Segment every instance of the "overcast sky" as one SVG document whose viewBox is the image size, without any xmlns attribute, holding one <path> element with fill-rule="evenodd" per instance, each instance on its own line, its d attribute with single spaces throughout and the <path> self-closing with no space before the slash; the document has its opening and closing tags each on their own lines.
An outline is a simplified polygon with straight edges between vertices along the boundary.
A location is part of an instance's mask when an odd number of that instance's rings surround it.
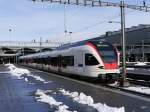
<svg viewBox="0 0 150 112">
<path fill-rule="evenodd" d="M 42 37 L 44 42 L 45 40 L 56 41 L 60 41 L 58 42 L 67 41 L 77 41 L 89 38 L 92 38 L 100 35 L 105 34 L 106 31 L 114 31 L 120 29 L 120 24 L 115 23 L 111 24 L 107 22 L 109 21 L 120 21 L 120 10 L 119 8 L 97 7 L 98 8 L 93 7 L 71 6 L 67 5 L 66 8 L 66 30 L 69 32 L 74 32 L 70 35 L 69 33 L 65 38 L 64 33 L 64 5 L 45 3 L 35 3 L 29 0 L 0 0 L 0 41 L 7 41 L 11 40 L 16 41 L 31 41 L 34 39 L 39 40 L 40 37 Z M 126 12 L 126 27 L 136 26 L 139 24 L 150 24 L 150 13 L 143 12 L 132 10 L 127 9 Z M 142 4 L 142 0 L 125 0 L 125 3 L 130 4 L 138 4 L 138 5 Z M 114 2 L 118 2 L 121 0 L 102 0 L 105 1 Z M 150 4 L 150 0 L 147 0 L 147 4 Z M 9 29 L 12 29 L 11 34 L 9 30 Z"/>
</svg>

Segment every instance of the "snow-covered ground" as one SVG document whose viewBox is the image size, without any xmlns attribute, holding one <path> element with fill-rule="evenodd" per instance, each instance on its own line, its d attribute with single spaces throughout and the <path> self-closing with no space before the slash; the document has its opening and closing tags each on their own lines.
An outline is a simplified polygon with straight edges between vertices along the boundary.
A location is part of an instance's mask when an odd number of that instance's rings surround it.
<svg viewBox="0 0 150 112">
<path fill-rule="evenodd" d="M 143 66 L 148 65 L 146 63 L 142 62 L 138 62 L 134 65 L 139 66 Z"/>
<path fill-rule="evenodd" d="M 71 92 L 67 91 L 64 89 L 60 89 L 59 91 L 64 95 L 66 95 L 70 97 L 75 101 L 81 104 L 88 104 L 86 105 L 90 106 L 94 108 L 99 112 L 124 112 L 125 111 L 124 107 L 119 108 L 111 107 L 110 107 L 105 104 L 98 103 L 94 103 L 94 101 L 92 97 L 90 96 L 88 96 L 81 92 L 82 93 L 75 92 Z"/>
<path fill-rule="evenodd" d="M 124 88 L 125 89 L 138 92 L 140 93 L 149 94 L 150 96 L 150 87 L 136 86 L 133 86 Z"/>
<path fill-rule="evenodd" d="M 49 105 L 54 107 L 58 109 L 54 112 L 78 112 L 76 111 L 70 111 L 68 106 L 64 104 L 62 103 L 64 102 L 59 102 L 55 100 L 52 96 L 46 94 L 46 91 L 40 90 L 38 89 L 35 94 L 36 96 L 36 100 L 39 102 L 41 102 L 49 104 Z"/>
<path fill-rule="evenodd" d="M 94 101 L 92 97 L 90 96 L 88 96 L 81 92 L 82 93 L 76 92 L 71 92 L 64 90 L 66 89 L 58 88 L 56 93 L 56 90 L 55 93 L 56 95 L 61 93 L 62 95 L 70 97 L 72 100 L 82 105 L 88 105 L 89 107 L 93 107 L 95 109 L 99 112 L 125 112 L 125 111 L 124 107 L 119 108 L 107 106 L 106 104 L 96 103 L 94 103 Z M 68 106 L 64 104 L 66 102 L 60 102 L 58 101 L 53 97 L 49 94 L 47 94 L 51 92 L 54 90 L 41 90 L 37 89 L 37 91 L 35 93 L 35 97 L 38 102 L 48 103 L 47 104 L 51 107 L 55 107 L 56 109 L 56 111 L 54 112 L 78 112 L 75 110 L 70 110 L 69 106 Z M 35 79 L 44 83 L 47 83 L 44 79 L 38 76 L 34 75 L 28 70 L 23 68 L 19 68 L 15 66 L 12 64 L 6 64 L 5 66 L 9 68 L 10 72 L 13 76 L 15 76 L 19 79 L 23 79 L 27 82 L 29 82 L 28 76 L 29 77 L 33 77 Z"/>
<path fill-rule="evenodd" d="M 72 100 L 76 102 L 81 104 L 82 105 L 87 105 L 96 109 L 97 111 L 98 112 L 125 112 L 125 111 L 124 107 L 119 108 L 107 106 L 106 104 L 96 103 L 94 103 L 94 101 L 92 97 L 90 96 L 88 96 L 81 92 L 82 93 L 75 92 L 71 92 L 67 91 L 64 89 L 61 88 L 57 90 L 60 92 L 62 93 L 60 94 L 62 94 L 71 98 L 72 98 Z M 64 102 L 59 102 L 55 100 L 52 96 L 45 94 L 48 92 L 41 90 L 37 90 L 35 94 L 36 96 L 37 101 L 49 104 L 50 106 L 54 106 L 58 109 L 54 112 L 78 112 L 76 111 L 70 111 L 68 106 L 63 103 Z M 48 90 L 51 91 L 53 90 Z"/>
<path fill-rule="evenodd" d="M 135 70 L 135 68 L 125 68 L 128 70 Z"/>
<path fill-rule="evenodd" d="M 39 76 L 34 75 L 28 70 L 23 68 L 19 68 L 12 64 L 5 64 L 5 66 L 9 68 L 10 72 L 13 76 L 15 76 L 19 79 L 23 79 L 27 82 L 29 82 L 28 77 L 31 77 L 38 81 L 45 83 L 51 82 L 49 80 L 48 82 L 44 80 L 44 79 Z"/>
<path fill-rule="evenodd" d="M 150 87 L 138 86 L 139 85 L 135 86 L 131 86 L 122 88 L 125 89 L 138 92 L 141 93 L 142 93 L 150 95 Z M 119 86 L 119 82 L 115 81 L 117 82 L 112 83 L 114 84 L 109 84 L 109 86 L 119 87 L 117 86 Z M 141 81 L 142 81 L 142 80 L 141 79 Z"/>
</svg>

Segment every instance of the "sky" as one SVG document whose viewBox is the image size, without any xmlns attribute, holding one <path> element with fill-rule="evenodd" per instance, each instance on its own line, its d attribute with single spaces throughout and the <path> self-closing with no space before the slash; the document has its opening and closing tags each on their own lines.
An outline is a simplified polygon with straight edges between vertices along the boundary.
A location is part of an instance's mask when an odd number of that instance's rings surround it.
<svg viewBox="0 0 150 112">
<path fill-rule="evenodd" d="M 41 36 L 43 42 L 44 41 L 49 40 L 49 41 L 56 42 L 65 42 L 69 41 L 73 42 L 87 39 L 96 37 L 105 34 L 105 32 L 110 31 L 115 31 L 120 29 L 120 23 L 107 23 L 110 21 L 115 21 L 120 22 L 120 9 L 117 7 L 87 7 L 71 5 L 66 5 L 65 12 L 65 21 L 66 21 L 64 26 L 64 5 L 56 4 L 52 4 L 47 2 L 43 3 L 39 2 L 33 2 L 30 0 L 0 0 L 0 41 L 30 41 L 34 40 L 39 41 Z M 126 28 L 128 28 L 132 26 L 136 26 L 140 24 L 150 24 L 150 13 L 137 11 L 136 10 L 126 9 Z M 124 0 L 126 4 L 130 4 L 141 5 L 143 0 Z M 118 3 L 121 1 L 119 0 L 104 0 L 102 1 L 106 1 Z M 146 0 L 146 4 L 150 6 L 150 0 Z M 65 28 L 67 31 L 66 35 L 64 32 Z M 66 28 L 63 27 L 66 26 Z M 73 33 L 68 33 L 71 32 Z"/>
</svg>

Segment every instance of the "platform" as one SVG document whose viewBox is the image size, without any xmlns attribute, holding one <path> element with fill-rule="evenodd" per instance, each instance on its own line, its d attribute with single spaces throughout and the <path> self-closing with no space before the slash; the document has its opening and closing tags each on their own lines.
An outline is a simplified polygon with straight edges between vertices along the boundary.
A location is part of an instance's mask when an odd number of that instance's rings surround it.
<svg viewBox="0 0 150 112">
<path fill-rule="evenodd" d="M 103 104 L 105 103 L 106 104 L 112 107 L 125 107 L 126 112 L 150 112 L 150 99 L 141 97 L 134 95 L 114 90 L 108 89 L 106 89 L 103 87 L 94 86 L 93 84 L 88 84 L 85 82 L 81 81 L 77 81 L 73 79 L 68 78 L 59 76 L 52 73 L 48 73 L 37 70 L 31 69 L 29 69 L 32 74 L 36 76 L 40 76 L 41 77 L 49 83 L 42 83 L 38 81 L 31 77 L 27 77 L 29 82 L 28 84 L 25 80 L 19 79 L 11 75 L 8 68 L 1 66 L 0 69 L 0 105 L 1 103 L 0 108 L 1 112 L 54 112 L 56 109 L 44 103 L 38 102 L 36 101 L 34 93 L 35 93 L 37 89 L 46 90 L 52 90 L 57 92 L 58 88 L 62 88 L 69 91 L 74 91 L 81 92 L 85 93 L 85 94 L 93 97 L 94 101 L 95 102 L 99 102 Z M 56 95 L 55 93 L 54 97 L 58 100 L 65 103 L 67 105 L 68 105 L 71 110 L 75 110 L 79 112 L 96 112 L 96 110 L 86 105 L 80 105 L 79 103 L 71 101 L 71 99 L 66 96 L 60 95 L 61 94 Z"/>
</svg>

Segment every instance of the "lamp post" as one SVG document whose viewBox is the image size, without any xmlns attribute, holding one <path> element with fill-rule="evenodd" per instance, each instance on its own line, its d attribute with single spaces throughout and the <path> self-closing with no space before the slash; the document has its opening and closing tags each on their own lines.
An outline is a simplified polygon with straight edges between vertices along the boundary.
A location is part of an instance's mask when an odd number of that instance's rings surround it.
<svg viewBox="0 0 150 112">
<path fill-rule="evenodd" d="M 12 29 L 9 29 L 9 40 L 8 44 L 10 45 L 7 45 L 11 47 L 11 35 Z M 8 57 L 9 59 L 9 64 L 11 62 L 11 58 L 10 60 L 11 57 Z"/>
<path fill-rule="evenodd" d="M 9 29 L 9 42 L 11 45 L 11 35 L 12 29 Z"/>
<path fill-rule="evenodd" d="M 42 52 L 42 37 L 40 37 L 40 52 Z"/>
<path fill-rule="evenodd" d="M 70 36 L 70 45 L 72 43 L 71 40 L 71 36 L 72 32 L 69 32 Z"/>
</svg>

